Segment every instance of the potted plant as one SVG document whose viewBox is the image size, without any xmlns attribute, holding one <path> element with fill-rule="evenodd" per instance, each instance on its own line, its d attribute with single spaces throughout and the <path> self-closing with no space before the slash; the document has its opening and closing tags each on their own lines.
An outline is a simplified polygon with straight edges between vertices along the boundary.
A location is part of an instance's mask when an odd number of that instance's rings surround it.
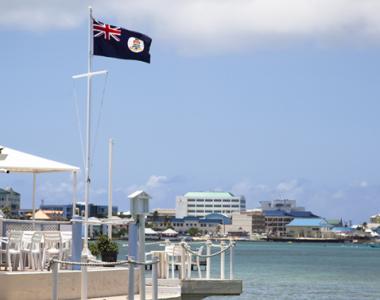
<svg viewBox="0 0 380 300">
<path fill-rule="evenodd" d="M 119 251 L 118 246 L 116 242 L 112 241 L 105 235 L 100 235 L 99 239 L 93 244 L 91 244 L 89 248 L 90 248 L 91 253 L 96 256 L 101 256 L 102 261 L 107 262 L 115 262 L 117 261 L 118 249 Z"/>
</svg>

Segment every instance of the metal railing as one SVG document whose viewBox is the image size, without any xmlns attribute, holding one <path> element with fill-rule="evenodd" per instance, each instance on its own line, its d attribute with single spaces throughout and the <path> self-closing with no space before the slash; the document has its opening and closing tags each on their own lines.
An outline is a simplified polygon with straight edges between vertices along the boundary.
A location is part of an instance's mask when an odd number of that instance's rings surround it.
<svg viewBox="0 0 380 300">
<path fill-rule="evenodd" d="M 235 243 L 231 239 L 228 245 L 223 241 L 219 244 L 212 244 L 211 240 L 206 240 L 206 255 L 200 254 L 192 249 L 187 243 L 181 242 L 180 244 L 185 251 L 190 254 L 200 258 L 206 258 L 206 279 L 211 279 L 211 258 L 220 255 L 220 279 L 225 280 L 225 254 L 229 249 L 230 255 L 230 265 L 229 272 L 230 270 L 229 279 L 231 280 L 233 279 L 234 269 L 234 255 L 233 248 L 235 247 Z M 191 278 L 191 268 L 186 277 L 186 272 L 182 272 L 182 279 L 187 279 Z M 215 247 L 222 249 L 216 252 L 212 253 L 212 248 Z M 185 265 L 185 259 L 181 259 L 182 265 L 182 270 L 184 270 Z M 182 256 L 184 257 L 185 255 L 183 252 Z"/>
<path fill-rule="evenodd" d="M 178 279 L 191 279 L 192 275 L 192 266 L 196 265 L 198 269 L 198 275 L 201 280 L 202 276 L 199 266 L 203 265 L 200 261 L 201 258 L 205 259 L 206 274 L 205 279 L 211 279 L 211 272 L 212 262 L 211 258 L 218 256 L 220 256 L 220 279 L 225 280 L 226 251 L 229 251 L 229 279 L 233 281 L 234 275 L 234 252 L 235 242 L 231 239 L 228 244 L 223 241 L 219 244 L 213 244 L 209 238 L 205 243 L 206 249 L 206 254 L 201 253 L 203 246 L 202 246 L 197 250 L 193 250 L 189 244 L 183 241 L 178 244 L 171 244 L 168 240 L 165 245 L 165 253 L 166 278 L 170 278 L 170 265 L 171 267 L 172 278 L 174 278 L 174 265 L 179 266 Z M 170 248 L 169 252 L 166 248 L 171 246 L 178 247 L 176 251 Z M 212 253 L 212 248 L 219 248 L 220 250 Z M 191 260 L 194 255 L 196 260 L 196 261 Z"/>
<path fill-rule="evenodd" d="M 158 287 L 157 264 L 159 263 L 159 259 L 157 257 L 153 257 L 151 261 L 141 262 L 131 259 L 114 262 L 104 262 L 96 260 L 88 260 L 88 262 L 81 262 L 65 261 L 54 258 L 50 260 L 48 270 L 52 269 L 52 300 L 58 300 L 58 288 L 59 278 L 58 265 L 74 265 L 84 267 L 103 267 L 129 265 L 128 280 L 128 300 L 134 299 L 135 289 L 134 290 L 135 278 L 135 266 L 139 266 L 152 265 L 152 300 L 158 300 Z"/>
</svg>

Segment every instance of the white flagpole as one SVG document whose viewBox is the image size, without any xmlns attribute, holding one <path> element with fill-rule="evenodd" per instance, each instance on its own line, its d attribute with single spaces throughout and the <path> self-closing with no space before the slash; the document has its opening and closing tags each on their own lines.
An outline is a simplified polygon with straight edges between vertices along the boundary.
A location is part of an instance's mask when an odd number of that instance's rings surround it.
<svg viewBox="0 0 380 300">
<path fill-rule="evenodd" d="M 90 149 L 91 143 L 91 95 L 92 89 L 91 85 L 92 81 L 92 76 L 87 76 L 87 107 L 86 118 L 87 122 L 86 127 L 86 150 L 85 173 L 85 189 L 84 193 L 85 201 L 84 231 L 84 240 L 82 254 L 82 261 L 87 262 L 89 253 L 88 246 L 88 207 L 90 188 L 90 175 L 91 153 Z M 93 25 L 92 12 L 92 8 L 90 5 L 89 9 L 88 48 L 88 74 L 91 74 L 92 70 L 93 40 Z M 88 280 L 87 267 L 82 265 L 82 276 L 81 280 L 82 284 L 81 291 L 81 300 L 87 300 L 88 292 L 87 288 L 88 286 Z"/>
<path fill-rule="evenodd" d="M 113 140 L 111 137 L 109 140 L 109 172 L 108 196 L 108 222 L 109 220 L 108 229 L 108 236 L 111 240 L 112 238 L 112 225 L 111 221 L 112 215 L 112 165 L 113 145 Z"/>
</svg>

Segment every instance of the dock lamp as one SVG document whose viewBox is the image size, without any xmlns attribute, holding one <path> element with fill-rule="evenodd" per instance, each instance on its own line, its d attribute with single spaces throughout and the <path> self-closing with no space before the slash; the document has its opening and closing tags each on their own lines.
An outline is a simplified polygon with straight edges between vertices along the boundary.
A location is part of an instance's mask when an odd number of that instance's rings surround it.
<svg viewBox="0 0 380 300">
<path fill-rule="evenodd" d="M 130 224 L 130 226 L 136 226 L 136 230 L 138 233 L 138 239 L 133 238 L 129 238 L 129 247 L 133 247 L 138 249 L 137 253 L 137 257 L 139 262 L 145 262 L 145 217 L 149 212 L 149 201 L 152 197 L 144 191 L 137 191 L 127 196 L 130 200 L 130 211 L 132 216 L 136 221 L 135 225 Z M 140 299 L 145 300 L 145 266 L 141 264 L 140 269 Z"/>
</svg>

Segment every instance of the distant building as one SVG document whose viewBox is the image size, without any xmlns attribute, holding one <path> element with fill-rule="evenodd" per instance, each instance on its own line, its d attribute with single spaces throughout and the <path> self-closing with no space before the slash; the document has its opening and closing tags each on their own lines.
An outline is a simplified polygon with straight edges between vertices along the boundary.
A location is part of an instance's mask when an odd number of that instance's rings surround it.
<svg viewBox="0 0 380 300">
<path fill-rule="evenodd" d="M 331 225 L 334 227 L 343 227 L 343 220 L 341 219 L 327 219 L 326 221 Z"/>
<path fill-rule="evenodd" d="M 225 233 L 235 235 L 238 233 L 245 235 L 250 236 L 254 234 L 261 234 L 265 233 L 265 217 L 263 213 L 259 208 L 255 210 L 238 213 L 238 212 L 232 214 L 232 221 L 231 225 L 225 226 Z"/>
<path fill-rule="evenodd" d="M 332 236 L 331 231 L 332 226 L 325 220 L 321 218 L 296 218 L 292 221 L 286 225 L 286 234 L 291 237 L 298 238 L 324 238 Z"/>
<path fill-rule="evenodd" d="M 378 214 L 377 214 L 373 216 L 370 217 L 370 223 L 379 223 L 380 225 L 380 213 Z"/>
<path fill-rule="evenodd" d="M 282 236 L 286 234 L 286 225 L 290 223 L 294 218 L 319 218 L 309 211 L 305 211 L 305 207 L 297 206 L 296 200 L 282 199 L 277 199 L 272 201 L 261 201 L 260 203 L 265 219 L 265 230 L 268 235 L 273 236 Z"/>
<path fill-rule="evenodd" d="M 10 209 L 12 214 L 17 214 L 17 212 L 20 208 L 20 194 L 16 192 L 11 188 L 7 188 L 3 189 L 0 188 L 0 209 L 7 207 Z"/>
<path fill-rule="evenodd" d="M 70 204 L 66 205 L 54 204 L 41 204 L 40 209 L 44 211 L 48 210 L 53 211 L 62 211 L 62 215 L 63 219 L 71 219 L 73 215 L 72 209 L 72 205 Z M 93 217 L 104 218 L 108 217 L 108 206 L 106 205 L 101 205 L 91 204 L 92 203 L 88 204 L 88 217 Z M 84 216 L 85 204 L 79 201 L 76 205 L 76 209 L 78 214 Z M 112 206 L 112 215 L 117 215 L 118 210 L 118 206 Z"/>
<path fill-rule="evenodd" d="M 296 204 L 296 200 L 282 199 L 283 200 L 277 199 L 276 200 L 268 201 L 260 201 L 260 208 L 264 211 L 274 210 L 278 210 L 287 212 L 296 211 L 305 211 L 305 207 L 298 207 Z"/>
<path fill-rule="evenodd" d="M 160 208 L 156 208 L 155 210 L 154 208 L 150 214 L 152 215 L 161 216 L 175 217 L 176 215 L 176 211 L 175 209 L 163 208 L 165 209 Z"/>
<path fill-rule="evenodd" d="M 265 219 L 265 223 L 266 233 L 270 236 L 275 236 L 277 237 L 286 235 L 286 225 L 290 223 L 293 219 L 298 218 L 320 218 L 316 215 L 309 211 L 292 211 L 288 212 L 281 210 L 267 210 L 263 212 Z"/>
<path fill-rule="evenodd" d="M 49 220 L 60 221 L 64 220 L 63 215 L 63 211 L 61 210 L 45 210 L 39 209 L 35 214 L 35 219 L 38 220 Z"/>
<path fill-rule="evenodd" d="M 163 231 L 168 228 L 172 228 L 176 231 L 181 234 L 187 233 L 189 229 L 193 228 L 197 228 L 201 234 L 211 234 L 222 233 L 223 226 L 228 222 L 229 223 L 229 219 L 225 220 L 222 218 L 212 218 L 216 216 L 211 216 L 209 220 L 207 217 L 205 218 L 191 216 L 188 216 L 183 218 L 179 218 L 163 216 L 158 216 L 149 222 L 154 230 Z"/>
<path fill-rule="evenodd" d="M 237 212 L 246 211 L 246 201 L 244 196 L 235 196 L 231 193 L 227 192 L 189 192 L 182 196 L 177 196 L 176 201 L 176 218 L 182 218 L 188 216 L 203 217 L 209 214 L 215 213 L 224 214 L 230 216 L 232 213 Z"/>
</svg>

